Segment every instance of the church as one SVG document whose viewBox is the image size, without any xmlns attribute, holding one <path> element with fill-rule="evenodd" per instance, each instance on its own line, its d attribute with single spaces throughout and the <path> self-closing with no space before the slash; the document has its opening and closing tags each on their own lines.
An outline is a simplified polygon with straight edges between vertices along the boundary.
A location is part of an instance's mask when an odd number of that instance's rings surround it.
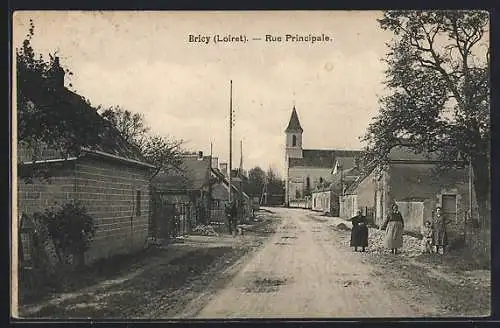
<svg viewBox="0 0 500 328">
<path fill-rule="evenodd" d="M 288 125 L 285 131 L 286 137 L 285 155 L 286 165 L 285 194 L 285 206 L 296 206 L 297 203 L 303 203 L 307 196 L 310 196 L 311 191 L 318 187 L 327 186 L 331 182 L 334 172 L 340 169 L 345 170 L 353 168 L 356 164 L 356 158 L 361 155 L 361 151 L 357 150 L 316 149 L 303 149 L 303 129 L 299 120 L 296 108 L 294 105 Z"/>
</svg>

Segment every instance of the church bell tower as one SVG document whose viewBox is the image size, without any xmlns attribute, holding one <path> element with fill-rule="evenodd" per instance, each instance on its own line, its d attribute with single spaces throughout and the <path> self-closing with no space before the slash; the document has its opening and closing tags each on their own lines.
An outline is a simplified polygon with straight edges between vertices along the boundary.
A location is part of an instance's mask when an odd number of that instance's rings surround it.
<svg viewBox="0 0 500 328">
<path fill-rule="evenodd" d="M 300 124 L 297 112 L 294 105 L 292 112 L 288 125 L 285 131 L 286 137 L 286 147 L 285 154 L 287 163 L 289 158 L 303 158 L 302 145 L 302 136 L 303 130 Z"/>
</svg>

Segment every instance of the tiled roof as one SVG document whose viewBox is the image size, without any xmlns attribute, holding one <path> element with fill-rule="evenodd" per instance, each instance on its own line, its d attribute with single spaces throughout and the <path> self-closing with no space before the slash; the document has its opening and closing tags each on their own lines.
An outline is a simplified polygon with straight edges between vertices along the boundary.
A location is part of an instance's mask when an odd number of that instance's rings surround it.
<svg viewBox="0 0 500 328">
<path fill-rule="evenodd" d="M 292 112 L 289 122 L 289 123 L 285 131 L 286 132 L 295 132 L 300 131 L 298 132 L 303 132 L 303 130 L 300 124 L 297 112 L 294 105 Z"/>
<path fill-rule="evenodd" d="M 349 150 L 325 150 L 303 149 L 303 158 L 289 158 L 289 167 L 295 167 L 300 166 L 309 167 L 332 168 L 334 167 L 336 158 L 339 157 L 343 159 L 343 161 L 347 163 L 347 158 L 353 158 L 352 163 L 354 163 L 354 157 L 361 155 L 361 151 Z"/>
<path fill-rule="evenodd" d="M 202 160 L 198 159 L 198 155 L 185 155 L 183 159 L 182 171 L 174 171 L 167 174 L 163 173 L 159 173 L 151 182 L 157 187 L 166 190 L 200 190 L 208 183 L 210 164 L 210 156 L 204 156 Z"/>
</svg>

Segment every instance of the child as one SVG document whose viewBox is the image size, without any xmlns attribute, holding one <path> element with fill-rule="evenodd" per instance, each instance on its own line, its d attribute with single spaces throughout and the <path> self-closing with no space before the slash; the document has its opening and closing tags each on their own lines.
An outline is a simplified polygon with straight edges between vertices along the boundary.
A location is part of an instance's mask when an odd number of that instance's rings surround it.
<svg viewBox="0 0 500 328">
<path fill-rule="evenodd" d="M 432 225 L 430 221 L 425 221 L 422 231 L 423 238 L 422 239 L 422 252 L 425 253 L 432 253 L 432 239 L 433 241 L 432 235 L 433 237 Z"/>
</svg>

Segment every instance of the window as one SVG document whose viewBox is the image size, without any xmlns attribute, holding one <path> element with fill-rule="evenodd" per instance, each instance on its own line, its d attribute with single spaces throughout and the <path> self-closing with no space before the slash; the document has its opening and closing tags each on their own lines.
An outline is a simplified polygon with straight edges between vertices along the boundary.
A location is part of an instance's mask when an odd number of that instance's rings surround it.
<svg viewBox="0 0 500 328">
<path fill-rule="evenodd" d="M 141 192 L 139 189 L 136 193 L 136 216 L 141 216 Z"/>
<path fill-rule="evenodd" d="M 297 140 L 296 135 L 292 135 L 292 147 L 295 147 L 297 144 Z"/>
</svg>

